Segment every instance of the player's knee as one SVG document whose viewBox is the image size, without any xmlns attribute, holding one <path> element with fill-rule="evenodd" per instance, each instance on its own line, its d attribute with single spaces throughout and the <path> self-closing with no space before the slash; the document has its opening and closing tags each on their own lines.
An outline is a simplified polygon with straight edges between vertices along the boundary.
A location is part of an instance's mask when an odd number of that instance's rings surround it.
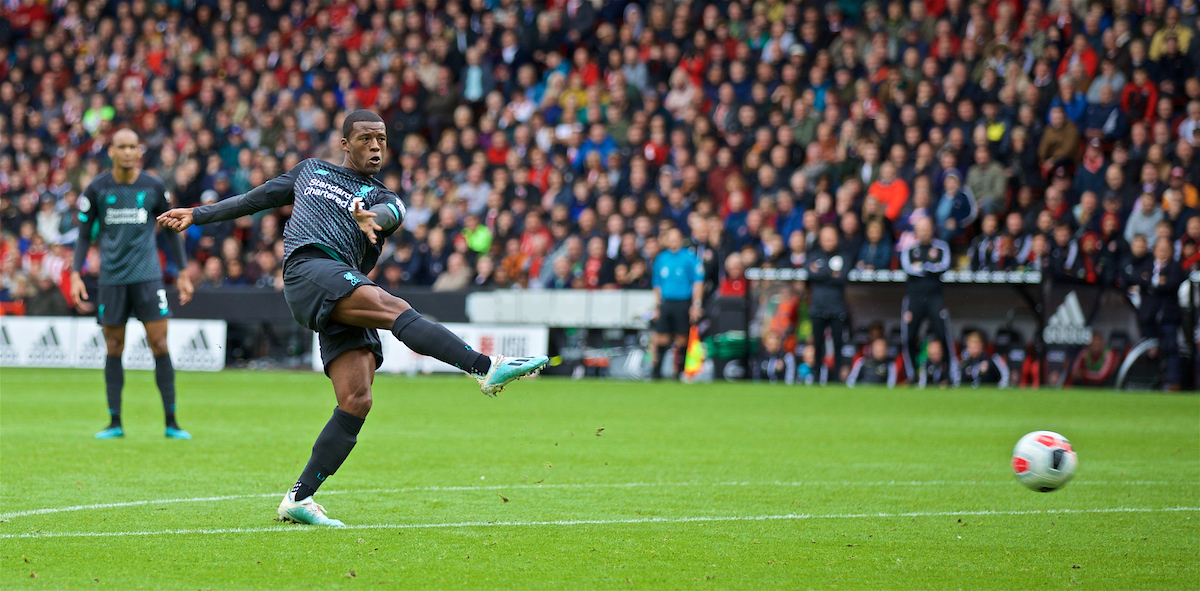
<svg viewBox="0 0 1200 591">
<path fill-rule="evenodd" d="M 116 335 L 106 335 L 105 339 L 107 351 L 110 356 L 118 355 L 122 353 L 124 348 L 124 337 Z"/>
<path fill-rule="evenodd" d="M 383 292 L 383 296 L 387 299 L 387 307 L 398 316 L 399 315 L 412 308 L 412 307 L 406 300 L 392 295 L 386 292 Z"/>
<path fill-rule="evenodd" d="M 372 397 L 370 385 L 364 385 L 351 389 L 343 399 L 343 402 L 339 404 L 345 411 L 361 418 L 366 417 L 372 406 Z"/>
<path fill-rule="evenodd" d="M 148 341 L 148 345 L 155 357 L 166 355 L 168 354 L 168 346 L 166 337 L 156 339 Z"/>
<path fill-rule="evenodd" d="M 391 294 L 382 288 L 378 288 L 371 291 L 372 303 L 377 309 L 386 310 L 391 316 L 397 316 L 412 307 L 404 300 Z"/>
</svg>

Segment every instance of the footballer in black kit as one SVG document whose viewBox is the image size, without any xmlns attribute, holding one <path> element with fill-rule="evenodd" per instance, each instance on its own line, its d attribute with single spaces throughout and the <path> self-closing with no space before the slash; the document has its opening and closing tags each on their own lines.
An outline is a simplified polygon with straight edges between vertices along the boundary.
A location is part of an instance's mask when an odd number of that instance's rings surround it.
<svg viewBox="0 0 1200 591">
<path fill-rule="evenodd" d="M 916 221 L 914 230 L 919 243 L 900 252 L 901 266 L 907 275 L 907 294 L 902 303 L 902 337 L 905 348 L 904 355 L 906 373 L 910 381 L 915 381 L 918 375 L 917 364 L 922 323 L 928 319 L 932 339 L 940 341 L 943 351 L 952 351 L 950 346 L 953 342 L 950 332 L 949 314 L 944 302 L 941 279 L 941 275 L 950 268 L 952 261 L 951 251 L 947 243 L 934 237 L 933 220 L 927 216 Z M 949 355 L 950 369 L 953 382 L 957 383 L 958 365 L 953 355 Z"/>
<path fill-rule="evenodd" d="M 480 355 L 444 326 L 426 320 L 406 303 L 373 283 L 367 276 L 380 256 L 382 240 L 399 228 L 405 212 L 399 197 L 372 177 L 381 170 L 387 139 L 385 122 L 372 111 L 360 110 L 347 114 L 342 125 L 344 160 L 340 166 L 314 159 L 304 160 L 288 172 L 240 196 L 192 209 L 174 209 L 158 217 L 161 224 L 179 233 L 191 225 L 229 220 L 267 209 L 293 204 L 292 215 L 285 226 L 284 295 L 295 320 L 318 333 L 325 372 L 333 383 L 338 406 L 317 439 L 308 462 L 294 486 L 284 495 L 277 512 L 281 520 L 307 524 L 342 526 L 311 498 L 321 484 L 339 468 L 352 450 L 372 404 L 371 387 L 375 372 L 383 360 L 378 329 L 387 329 L 414 352 L 430 356 L 475 375 L 483 392 L 492 397 L 513 380 L 536 373 L 549 362 L 546 356 L 511 358 Z"/>
<path fill-rule="evenodd" d="M 85 190 L 79 201 L 80 232 L 74 253 L 71 292 L 76 301 L 94 298 L 106 343 L 105 383 L 110 417 L 110 426 L 95 435 L 99 440 L 124 437 L 121 415 L 121 402 L 124 379 L 122 360 L 127 322 L 132 314 L 145 325 L 147 343 L 154 356 L 156 367 L 156 382 L 162 398 L 166 423 L 165 436 L 175 439 L 191 439 L 190 434 L 180 429 L 175 418 L 176 402 L 174 371 L 167 345 L 167 319 L 171 317 L 156 240 L 156 217 L 170 209 L 170 196 L 163 181 L 137 168 L 142 149 L 137 134 L 127 128 L 114 133 L 108 152 L 113 162 L 113 169 L 96 177 Z M 98 294 L 88 294 L 82 278 L 88 251 L 94 242 L 99 248 L 100 261 Z M 181 270 L 187 264 L 181 238 L 176 234 L 167 232 L 169 253 Z M 181 306 L 189 301 L 193 290 L 188 277 L 181 273 L 177 280 Z"/>
</svg>

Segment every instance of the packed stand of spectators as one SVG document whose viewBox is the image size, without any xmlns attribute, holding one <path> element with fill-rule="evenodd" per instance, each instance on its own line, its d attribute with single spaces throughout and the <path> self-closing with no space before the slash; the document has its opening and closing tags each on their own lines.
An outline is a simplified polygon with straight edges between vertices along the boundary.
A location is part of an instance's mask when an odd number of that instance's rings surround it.
<svg viewBox="0 0 1200 591">
<path fill-rule="evenodd" d="M 24 301 L 33 312 L 57 313 L 72 307 L 64 280 L 76 231 L 78 194 L 108 164 L 104 149 L 114 130 L 127 125 L 142 134 L 145 168 L 165 180 L 178 206 L 192 206 L 238 195 L 310 157 L 341 163 L 340 121 L 353 108 L 375 109 L 388 124 L 390 152 L 380 178 L 409 205 L 403 229 L 391 239 L 372 278 L 386 287 L 579 289 L 647 288 L 662 229 L 679 226 L 706 261 L 708 292 L 744 293 L 743 268 L 801 266 L 822 225 L 838 227 L 845 252 L 859 269 L 896 268 L 896 250 L 912 242 L 913 220 L 930 215 L 965 269 L 1039 269 L 1065 280 L 1118 285 L 1123 266 L 1147 258 L 1158 241 L 1172 242 L 1175 260 L 1189 270 L 1200 262 L 1200 162 L 1194 151 L 1200 136 L 1200 41 L 1195 0 L 1000 0 L 647 2 L 568 0 L 306 0 L 124 2 L 15 0 L 0 7 L 0 302 Z M 166 274 L 190 273 L 199 288 L 279 288 L 284 210 L 188 230 L 186 268 L 164 256 Z"/>
</svg>

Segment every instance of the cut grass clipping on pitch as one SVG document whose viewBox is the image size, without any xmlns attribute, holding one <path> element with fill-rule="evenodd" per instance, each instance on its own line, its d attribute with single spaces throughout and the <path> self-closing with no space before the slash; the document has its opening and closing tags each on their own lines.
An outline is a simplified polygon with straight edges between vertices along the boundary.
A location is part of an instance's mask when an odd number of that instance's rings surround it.
<svg viewBox="0 0 1200 591">
<path fill-rule="evenodd" d="M 304 527 L 274 522 L 277 503 L 299 474 L 334 404 L 330 384 L 321 373 L 233 372 L 179 374 L 179 419 L 194 441 L 166 441 L 152 372 L 128 372 L 124 401 L 125 440 L 97 441 L 91 436 L 107 423 L 101 371 L 3 369 L 0 382 L 0 587 L 11 588 L 596 588 L 1066 588 L 1197 588 L 1200 569 L 1200 397 L 1109 392 L 807 388 L 745 384 L 686 385 L 540 379 L 516 383 L 495 400 L 484 398 L 470 378 L 377 377 L 374 407 L 349 459 L 315 496 L 346 529 Z M 1037 494 L 1017 484 L 1008 465 L 1017 438 L 1039 428 L 1068 436 L 1081 459 L 1076 479 L 1055 494 Z"/>
</svg>

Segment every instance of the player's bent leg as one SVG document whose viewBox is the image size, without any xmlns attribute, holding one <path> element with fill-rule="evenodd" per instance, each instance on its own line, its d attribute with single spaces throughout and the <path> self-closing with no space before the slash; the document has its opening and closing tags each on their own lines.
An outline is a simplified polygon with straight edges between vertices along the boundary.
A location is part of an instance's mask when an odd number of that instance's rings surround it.
<svg viewBox="0 0 1200 591">
<path fill-rule="evenodd" d="M 369 349 L 352 349 L 339 355 L 330 362 L 327 369 L 333 384 L 338 403 L 331 417 L 315 442 L 310 459 L 295 485 L 282 500 L 277 512 L 281 520 L 304 524 L 338 526 L 344 525 L 341 521 L 328 518 L 323 507 L 313 500 L 312 496 L 323 482 L 337 471 L 353 449 L 372 403 L 371 392 L 375 368 L 375 355 Z"/>
<path fill-rule="evenodd" d="M 122 360 L 125 338 L 125 324 L 114 326 L 102 326 L 102 332 L 105 339 L 107 354 L 104 371 L 107 403 L 110 415 L 110 426 L 94 435 L 98 439 L 109 439 L 120 438 L 124 436 L 123 428 L 121 420 L 121 404 L 124 379 Z"/>
<path fill-rule="evenodd" d="M 155 380 L 161 396 L 164 411 L 165 433 L 166 438 L 187 440 L 193 438 L 188 432 L 180 428 L 176 419 L 176 402 L 175 373 L 167 345 L 168 319 L 144 322 L 147 341 L 155 360 Z"/>
<path fill-rule="evenodd" d="M 344 324 L 366 328 L 389 328 L 396 337 L 416 353 L 432 357 L 475 375 L 484 394 L 493 396 L 514 380 L 539 372 L 549 360 L 544 355 L 511 359 L 501 356 L 489 357 L 475 351 L 450 330 L 439 324 L 428 321 L 403 300 L 374 285 L 364 285 L 336 303 L 331 319 Z"/>
</svg>

